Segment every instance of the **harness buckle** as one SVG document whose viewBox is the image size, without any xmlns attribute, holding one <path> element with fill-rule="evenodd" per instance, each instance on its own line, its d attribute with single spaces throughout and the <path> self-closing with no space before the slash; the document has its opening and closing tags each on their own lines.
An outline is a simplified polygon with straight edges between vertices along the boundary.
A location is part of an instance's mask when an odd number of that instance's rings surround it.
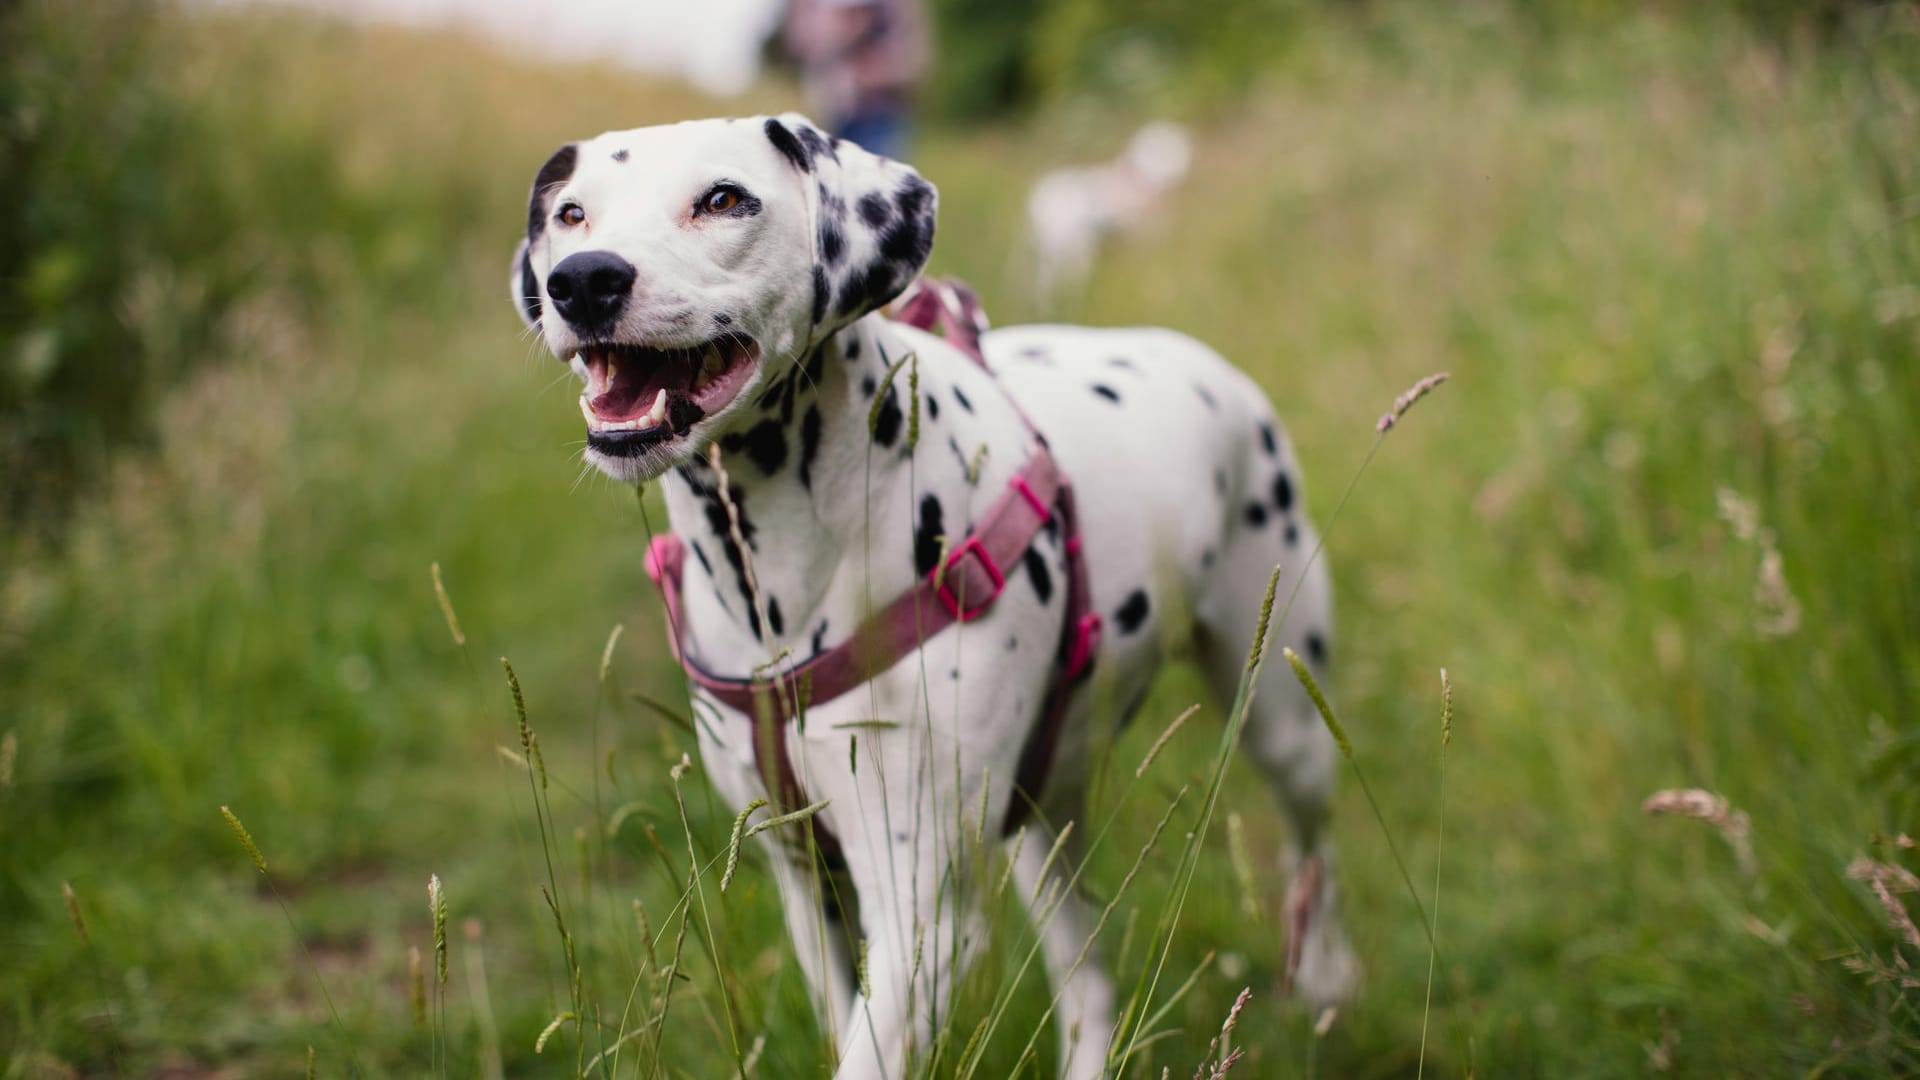
<svg viewBox="0 0 1920 1080">
<path fill-rule="evenodd" d="M 1077 679 L 1090 665 L 1101 641 L 1103 624 L 1101 616 L 1095 612 L 1088 612 L 1080 618 L 1075 628 L 1073 643 L 1070 650 L 1066 674 L 1069 680 Z"/>
<path fill-rule="evenodd" d="M 1004 589 L 1004 575 L 977 538 L 970 537 L 951 553 L 943 569 L 939 573 L 936 595 L 950 616 L 962 623 L 973 621 L 982 615 Z M 963 609 L 959 597 L 950 589 L 950 583 L 962 558 L 971 553 L 979 562 L 993 585 L 992 591 L 970 607 Z"/>
</svg>

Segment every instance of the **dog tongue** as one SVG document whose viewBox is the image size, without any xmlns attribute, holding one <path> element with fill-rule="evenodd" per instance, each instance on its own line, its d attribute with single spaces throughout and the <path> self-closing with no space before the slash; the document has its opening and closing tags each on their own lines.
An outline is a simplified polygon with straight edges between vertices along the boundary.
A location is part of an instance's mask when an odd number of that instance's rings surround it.
<svg viewBox="0 0 1920 1080">
<path fill-rule="evenodd" d="M 627 369 L 619 366 L 615 360 L 606 390 L 590 401 L 590 406 L 596 415 L 608 420 L 622 420 L 631 418 L 630 414 L 636 413 L 651 402 L 641 400 L 645 381 L 635 369 L 639 366 L 630 360 Z"/>
</svg>

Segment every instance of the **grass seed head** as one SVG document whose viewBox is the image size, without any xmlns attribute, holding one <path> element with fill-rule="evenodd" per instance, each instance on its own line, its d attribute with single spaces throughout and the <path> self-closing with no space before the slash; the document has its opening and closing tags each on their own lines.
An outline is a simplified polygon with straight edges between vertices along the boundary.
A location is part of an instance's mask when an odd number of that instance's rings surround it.
<svg viewBox="0 0 1920 1080">
<path fill-rule="evenodd" d="M 575 1018 L 575 1014 L 571 1011 L 565 1011 L 554 1017 L 546 1026 L 538 1037 L 535 1044 L 535 1054 L 543 1053 L 546 1046 L 551 1037 L 564 1025 Z"/>
<path fill-rule="evenodd" d="M 768 805 L 768 800 L 761 798 L 755 798 L 737 816 L 731 831 L 727 859 L 720 886 L 723 893 L 727 890 L 737 870 L 742 833 L 748 819 L 757 809 Z"/>
<path fill-rule="evenodd" d="M 417 945 L 409 945 L 407 952 L 409 995 L 412 1021 L 415 1027 L 423 1027 L 426 1021 L 426 997 L 424 971 L 421 953 Z"/>
<path fill-rule="evenodd" d="M 1440 680 L 1443 694 L 1442 707 L 1442 728 L 1443 746 L 1450 744 L 1453 713 L 1453 701 L 1452 688 L 1448 674 L 1445 668 L 1440 668 Z"/>
<path fill-rule="evenodd" d="M 448 977 L 447 944 L 446 926 L 447 920 L 447 901 L 441 880 L 436 873 L 430 876 L 427 888 L 433 928 L 436 978 L 438 983 L 444 987 Z"/>
<path fill-rule="evenodd" d="M 262 875 L 267 874 L 267 866 L 263 855 L 251 836 L 234 813 L 225 805 L 219 808 L 221 814 L 244 848 Z"/>
<path fill-rule="evenodd" d="M 90 947 L 91 943 L 86 923 L 78 903 L 76 894 L 69 882 L 62 881 L 61 890 L 64 904 L 77 936 L 83 946 Z"/>
<path fill-rule="evenodd" d="M 1200 708 L 1197 702 L 1179 714 L 1156 739 L 1137 768 L 1135 775 L 1136 779 L 1141 778 L 1162 749 L 1175 733 Z"/>
<path fill-rule="evenodd" d="M 615 648 L 624 631 L 624 624 L 616 624 L 612 629 L 604 647 L 598 674 L 598 680 L 604 685 L 609 673 Z"/>
<path fill-rule="evenodd" d="M 1703 789 L 1688 789 L 1668 789 L 1655 792 L 1643 802 L 1642 811 L 1649 815 L 1680 816 L 1704 821 L 1718 830 L 1735 855 L 1742 877 L 1751 878 L 1758 872 L 1751 838 L 1752 832 L 1750 819 L 1744 811 L 1733 808 L 1725 797 Z"/>
<path fill-rule="evenodd" d="M 1247 671 L 1251 673 L 1256 672 L 1263 660 L 1265 644 L 1273 609 L 1281 569 L 1277 564 L 1271 572 L 1269 582 L 1264 594 L 1247 663 Z"/>
<path fill-rule="evenodd" d="M 465 647 L 466 640 L 448 593 L 443 582 L 440 564 L 436 561 L 431 564 L 431 575 L 436 596 L 451 635 L 456 645 Z"/>
<path fill-rule="evenodd" d="M 1382 434 L 1393 428 L 1412 406 L 1450 378 L 1450 372 L 1438 372 L 1424 377 L 1395 399 L 1389 411 L 1381 416 L 1376 425 L 1376 432 Z"/>
<path fill-rule="evenodd" d="M 1283 652 L 1298 679 L 1306 690 L 1344 756 L 1350 760 L 1354 757 L 1351 743 L 1306 664 L 1291 648 L 1284 648 Z"/>
<path fill-rule="evenodd" d="M 0 800 L 6 799 L 12 788 L 14 768 L 18 745 L 17 732 L 10 728 L 0 739 Z"/>
<path fill-rule="evenodd" d="M 1243 819 L 1238 812 L 1229 812 L 1226 820 L 1229 860 L 1240 891 L 1240 903 L 1243 914 L 1250 920 L 1257 923 L 1261 917 L 1261 907 L 1258 900 L 1255 875 L 1247 846 Z"/>
<path fill-rule="evenodd" d="M 518 727 L 523 747 L 523 754 L 527 759 L 532 760 L 532 733 L 528 722 L 522 689 L 516 673 L 508 659 L 502 655 L 500 662 L 507 678 L 514 704 Z"/>
</svg>

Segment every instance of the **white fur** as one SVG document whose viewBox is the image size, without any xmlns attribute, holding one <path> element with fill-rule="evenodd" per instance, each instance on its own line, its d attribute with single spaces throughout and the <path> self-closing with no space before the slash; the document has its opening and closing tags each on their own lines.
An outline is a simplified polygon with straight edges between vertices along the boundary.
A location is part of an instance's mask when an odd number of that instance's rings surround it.
<svg viewBox="0 0 1920 1080">
<path fill-rule="evenodd" d="M 850 208 L 834 292 L 851 269 L 885 263 L 885 242 L 856 209 L 865 195 L 897 196 L 912 173 L 844 143 L 803 172 L 771 146 L 763 119 L 613 132 L 579 145 L 577 167 L 561 188 L 534 198 L 580 200 L 593 226 L 572 236 L 535 235 L 529 261 L 540 282 L 565 253 L 607 247 L 639 269 L 623 331 L 642 344 L 696 342 L 719 312 L 761 344 L 760 369 L 732 405 L 644 459 L 589 459 L 619 480 L 660 479 L 672 527 L 687 544 L 685 642 L 710 671 L 746 676 L 789 649 L 796 660 L 844 641 L 856 624 L 918 581 L 930 499 L 941 507 L 943 535 L 952 544 L 1004 489 L 1033 447 L 1021 410 L 1043 431 L 1076 492 L 1095 609 L 1106 621 L 1094 679 L 1077 692 L 1041 805 L 1055 827 L 1074 817 L 1100 737 L 1091 726 L 1093 697 L 1131 707 L 1144 696 L 1166 643 L 1191 631 L 1220 703 L 1232 699 L 1269 569 L 1280 562 L 1285 596 L 1314 548 L 1296 462 L 1258 387 L 1201 343 L 1165 330 L 1020 327 L 987 334 L 988 372 L 941 339 L 858 310 L 813 321 L 813 272 L 835 201 Z M 977 886 L 955 886 L 970 824 L 985 817 L 989 846 L 997 840 L 1026 738 L 1039 721 L 1064 617 L 1068 565 L 1058 532 L 1036 538 L 1036 557 L 1005 568 L 1006 587 L 984 618 L 943 631 L 865 686 L 812 708 L 783 734 L 796 768 L 846 855 L 845 909 L 857 928 L 831 922 L 821 880 L 774 831 L 762 834 L 800 963 L 840 1051 L 838 1077 L 901 1077 L 906 1058 L 930 1049 L 933 1016 L 945 1019 L 956 966 L 981 940 Z M 1283 665 L 1268 665 L 1244 739 L 1247 754 L 1272 781 L 1302 849 L 1322 855 L 1334 762 L 1329 738 Z M 1100 1076 L 1114 1019 L 1114 990 L 1095 955 L 1068 976 L 1096 916 L 1071 892 L 1044 928 L 1045 961 L 1063 989 L 1056 1021 L 1066 1076 Z M 752 753 L 752 720 L 695 692 L 702 762 L 719 792 L 735 807 L 767 794 Z M 1348 993 L 1356 972 L 1338 928 L 1329 876 L 1300 990 L 1315 1002 Z M 726 557 L 729 529 L 715 527 L 716 475 L 694 463 L 719 442 L 734 503 L 753 532 L 744 557 L 759 585 L 751 601 Z M 874 439 L 867 425 L 887 365 L 915 357 L 920 411 L 917 445 L 904 416 Z M 1316 564 L 1272 647 L 1330 641 L 1328 577 Z M 694 222 L 684 210 L 717 176 L 735 179 L 763 203 L 750 221 Z M 1029 835 L 1014 871 L 1023 895 L 1042 890 L 1040 859 L 1052 838 Z M 556 355 L 570 356 L 580 342 L 551 316 L 541 326 Z M 855 936 L 867 942 L 870 994 L 860 995 L 851 968 Z M 900 371 L 890 391 L 904 414 L 911 373 Z M 1285 473 L 1291 500 L 1283 514 L 1277 476 Z"/>
</svg>

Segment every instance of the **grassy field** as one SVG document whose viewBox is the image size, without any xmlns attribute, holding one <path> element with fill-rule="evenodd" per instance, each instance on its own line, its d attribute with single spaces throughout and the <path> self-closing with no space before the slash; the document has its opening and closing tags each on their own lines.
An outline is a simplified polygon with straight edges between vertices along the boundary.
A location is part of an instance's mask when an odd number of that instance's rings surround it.
<svg viewBox="0 0 1920 1080">
<path fill-rule="evenodd" d="M 1361 25 L 1321 25 L 1239 105 L 1200 118 L 1196 173 L 1166 217 L 1103 261 L 1080 320 L 1174 325 L 1221 347 L 1265 384 L 1294 435 L 1323 524 L 1395 393 L 1434 369 L 1454 377 L 1387 439 L 1328 539 L 1342 623 L 1331 690 L 1423 900 L 1431 905 L 1439 814 L 1439 667 L 1456 685 L 1428 1070 L 1438 1075 L 1876 1075 L 1920 1073 L 1920 948 L 1903 943 L 1868 883 L 1845 876 L 1856 855 L 1920 868 L 1902 834 L 1920 832 L 1920 63 L 1911 19 L 1837 41 L 1761 45 L 1729 24 L 1635 17 L 1551 40 L 1494 16 L 1453 21 L 1386 6 Z M 524 338 L 503 289 L 529 177 L 553 145 L 610 127 L 792 105 L 778 86 L 724 105 L 611 70 L 540 68 L 459 40 L 347 29 L 293 18 L 217 16 L 167 30 L 168 76 L 202 103 L 228 175 L 250 178 L 262 260 L 295 266 L 224 315 L 210 361 L 161 403 L 158 439 L 123 454 L 62 536 L 0 571 L 0 1075 L 299 1076 L 313 1046 L 320 1075 L 554 1075 L 637 1026 L 660 984 L 641 937 L 671 954 L 689 848 L 669 771 L 692 741 L 628 693 L 685 702 L 640 561 L 644 540 L 633 494 L 578 474 L 579 420 L 557 367 Z M 1236 761 L 1222 793 L 1254 858 L 1243 883 L 1215 820 L 1156 997 L 1199 970 L 1129 1075 L 1190 1074 L 1240 988 L 1252 987 L 1237 1076 L 1394 1076 L 1419 1072 L 1430 948 L 1378 825 L 1352 782 L 1337 813 L 1348 925 L 1368 972 L 1366 995 L 1326 1026 L 1277 999 L 1281 825 L 1264 792 Z M 757 1077 L 825 1076 L 828 1066 L 764 871 L 750 854 L 730 890 L 694 912 L 660 1061 L 676 1076 L 724 1075 L 751 1053 Z M 1069 102 L 1015 125 L 926 132 L 917 164 L 943 193 L 934 270 L 972 280 L 1002 324 L 1036 317 L 1011 271 L 1026 180 L 1048 166 L 1111 152 L 1137 119 Z M 1128 801 L 1107 789 L 1088 817 L 1119 822 L 1086 871 L 1096 895 L 1111 896 L 1179 784 L 1205 782 L 1225 712 L 1176 664 L 1114 755 L 1128 767 L 1186 704 L 1204 703 Z M 1173 882 L 1189 801 L 1118 906 L 1104 945 L 1131 987 Z M 1647 794 L 1692 785 L 1720 792 L 1751 819 L 1753 875 L 1708 823 L 1643 816 Z M 537 1037 L 571 1003 L 563 954 L 539 890 L 552 874 L 605 1035 Z M 450 978 L 419 1023 L 409 1003 L 408 949 L 434 964 L 426 882 L 437 873 L 448 893 Z M 544 849 L 505 682 L 497 657 L 513 659 L 552 780 Z M 1046 999 L 1029 977 L 985 1052 L 982 1077 L 1013 1072 Z M 700 861 L 723 854 L 732 820 L 693 770 L 679 787 Z M 962 1042 L 1025 948 L 1010 918 L 954 1024 Z M 227 805 L 246 823 L 272 871 L 270 888 L 219 816 Z M 437 561 L 469 643 L 451 641 L 428 571 Z M 623 1048 L 620 1075 L 652 1063 L 651 1035 Z"/>
</svg>

